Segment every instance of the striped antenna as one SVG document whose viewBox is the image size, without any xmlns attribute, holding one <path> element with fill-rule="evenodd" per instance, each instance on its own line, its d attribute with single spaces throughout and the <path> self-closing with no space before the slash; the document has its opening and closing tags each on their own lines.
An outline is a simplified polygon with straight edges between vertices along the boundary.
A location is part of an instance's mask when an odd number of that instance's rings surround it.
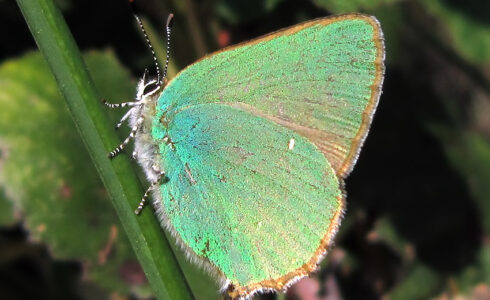
<svg viewBox="0 0 490 300">
<path fill-rule="evenodd" d="M 157 84 L 161 86 L 162 80 L 160 72 L 160 69 L 155 52 L 144 27 L 140 17 L 136 6 L 134 3 L 135 0 L 129 0 L 130 5 L 132 9 L 134 17 L 135 17 L 140 28 L 146 40 L 148 46 L 151 52 L 154 62 L 157 74 Z M 168 53 L 168 49 L 167 52 Z M 167 55 L 168 58 L 168 54 Z"/>
<path fill-rule="evenodd" d="M 163 72 L 163 79 L 165 79 L 167 75 L 167 71 L 170 57 L 170 43 L 171 29 L 174 15 L 173 14 L 169 14 L 166 24 L 166 34 L 167 38 L 166 45 L 166 59 L 165 66 Z"/>
</svg>

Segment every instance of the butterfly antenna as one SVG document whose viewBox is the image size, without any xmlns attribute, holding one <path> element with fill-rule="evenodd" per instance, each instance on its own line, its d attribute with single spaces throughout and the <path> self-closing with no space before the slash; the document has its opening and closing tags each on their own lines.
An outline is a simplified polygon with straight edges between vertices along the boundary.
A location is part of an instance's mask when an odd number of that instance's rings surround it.
<svg viewBox="0 0 490 300">
<path fill-rule="evenodd" d="M 162 81 L 161 75 L 160 73 L 160 69 L 155 52 L 151 43 L 148 36 L 143 24 L 139 15 L 139 13 L 135 4 L 135 0 L 129 0 L 130 5 L 133 12 L 134 17 L 135 17 L 140 28 L 146 40 L 148 46 L 151 52 L 155 66 L 155 67 L 157 74 L 157 84 L 160 85 Z"/>
<path fill-rule="evenodd" d="M 166 60 L 163 72 L 163 79 L 165 79 L 167 75 L 168 66 L 170 57 L 170 43 L 171 29 L 174 15 L 172 13 L 168 16 L 166 24 L 166 34 L 167 38 L 166 45 Z"/>
</svg>

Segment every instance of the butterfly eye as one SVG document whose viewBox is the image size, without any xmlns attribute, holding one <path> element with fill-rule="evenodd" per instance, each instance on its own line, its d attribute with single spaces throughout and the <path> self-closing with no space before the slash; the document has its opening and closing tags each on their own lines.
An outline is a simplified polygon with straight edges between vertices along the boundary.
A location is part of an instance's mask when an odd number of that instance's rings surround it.
<svg viewBox="0 0 490 300">
<path fill-rule="evenodd" d="M 154 81 L 150 83 L 148 83 L 146 84 L 144 90 L 143 89 L 143 94 L 144 96 L 148 96 L 153 94 L 159 90 L 161 86 L 158 82 Z"/>
</svg>

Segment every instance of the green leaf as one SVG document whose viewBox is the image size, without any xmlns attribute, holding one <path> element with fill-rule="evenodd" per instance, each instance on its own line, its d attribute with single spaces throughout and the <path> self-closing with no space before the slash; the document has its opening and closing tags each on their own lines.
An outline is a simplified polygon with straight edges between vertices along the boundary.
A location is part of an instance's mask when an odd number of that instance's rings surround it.
<svg viewBox="0 0 490 300">
<path fill-rule="evenodd" d="M 331 12 L 336 14 L 343 13 L 363 11 L 371 11 L 381 6 L 386 5 L 392 4 L 401 1 L 399 0 L 351 0 L 347 1 L 343 0 L 314 0 L 314 3 L 318 6 L 326 9 Z"/>
<path fill-rule="evenodd" d="M 459 172 L 462 178 L 466 179 L 469 188 L 477 207 L 477 211 L 481 216 L 483 232 L 487 233 L 490 232 L 490 187 L 487 182 L 490 182 L 490 142 L 482 134 L 468 130 L 457 129 L 457 127 L 439 124 L 431 124 L 428 129 L 440 140 L 448 161 L 455 171 Z M 490 246 L 487 240 L 483 238 L 483 244 L 479 249 L 475 257 L 475 261 L 464 268 L 461 273 L 452 275 L 453 284 L 458 288 L 458 295 L 469 299 L 478 298 L 472 293 L 477 293 L 478 285 L 490 282 Z M 458 124 L 458 117 L 453 117 L 455 123 Z M 451 109 L 450 105 L 447 109 Z"/>
<path fill-rule="evenodd" d="M 478 211 L 482 216 L 483 225 L 485 232 L 490 232 L 490 185 L 488 184 L 490 181 L 490 142 L 482 136 L 476 133 L 468 131 L 459 131 L 450 127 L 432 126 L 431 130 L 441 141 L 449 161 L 454 168 L 460 173 L 463 178 L 466 178 L 468 185 L 479 207 Z"/>
<path fill-rule="evenodd" d="M 73 39 L 61 15 L 51 0 L 19 0 L 17 1 L 33 35 L 51 70 L 65 99 L 79 132 L 100 175 L 133 248 L 154 292 L 159 299 L 189 299 L 193 297 L 168 242 L 164 237 L 155 216 L 147 210 L 140 217 L 134 216 L 134 209 L 143 193 L 136 176 L 130 165 L 128 157 L 122 154 L 111 161 L 107 157 L 107 153 L 120 142 L 115 133 L 113 127 L 106 114 Z M 50 174 L 35 174 L 39 176 L 47 176 Z"/>
<path fill-rule="evenodd" d="M 456 51 L 467 60 L 475 64 L 490 64 L 490 26 L 471 17 L 449 6 L 445 2 L 438 0 L 420 1 L 427 11 L 439 20 L 438 24 L 443 29 L 439 34 L 440 38 L 446 41 Z"/>
<path fill-rule="evenodd" d="M 385 218 L 379 218 L 376 222 L 373 230 L 371 233 L 375 240 L 383 243 L 387 245 L 391 248 L 401 256 L 406 256 L 407 252 L 407 247 L 410 248 L 409 244 L 399 233 L 390 221 L 389 219 Z"/>
<path fill-rule="evenodd" d="M 136 277 L 124 276 L 125 266 L 137 263 L 126 236 L 122 232 L 120 223 L 111 206 L 106 193 L 93 165 L 88 162 L 90 158 L 63 103 L 55 82 L 42 56 L 37 53 L 30 53 L 18 59 L 9 61 L 0 66 L 0 105 L 4 108 L 0 112 L 0 127 L 4 147 L 9 150 L 0 173 L 0 189 L 7 191 L 6 195 L 11 195 L 10 204 L 15 202 L 25 220 L 25 224 L 34 239 L 46 243 L 53 256 L 58 258 L 79 260 L 85 267 L 86 279 L 109 291 L 117 291 L 125 293 L 140 287 L 144 280 L 144 274 L 140 271 L 142 282 L 130 281 Z M 132 86 L 128 73 L 118 64 L 111 52 L 105 53 L 92 53 L 87 56 L 88 63 L 101 89 L 112 89 L 107 95 L 113 97 L 128 97 L 131 93 L 126 86 Z M 113 72 L 116 76 L 106 76 L 108 72 Z M 8 210 L 1 210 L 4 215 Z"/>
<path fill-rule="evenodd" d="M 486 242 L 483 246 L 479 251 L 474 263 L 466 267 L 456 279 L 456 283 L 457 282 L 462 294 L 470 294 L 475 286 L 478 286 L 478 284 L 490 284 L 490 243 Z"/>
<path fill-rule="evenodd" d="M 275 9 L 275 7 L 283 0 L 261 0 L 241 1 L 219 0 L 216 6 L 216 11 L 219 16 L 228 22 L 235 24 L 249 21 L 253 19 L 258 18 L 267 13 Z"/>
<path fill-rule="evenodd" d="M 442 279 L 437 272 L 422 264 L 415 264 L 408 273 L 392 291 L 389 295 L 389 299 L 398 300 L 405 300 L 428 299 L 434 296 L 442 286 Z"/>
<path fill-rule="evenodd" d="M 9 200 L 5 194 L 5 190 L 1 187 L 0 188 L 0 226 L 4 227 L 13 225 L 13 223 L 17 220 L 14 216 L 14 211 L 13 202 Z M 1 168 L 0 168 L 1 171 L 3 169 Z M 1 177 L 0 180 L 1 182 Z"/>
</svg>

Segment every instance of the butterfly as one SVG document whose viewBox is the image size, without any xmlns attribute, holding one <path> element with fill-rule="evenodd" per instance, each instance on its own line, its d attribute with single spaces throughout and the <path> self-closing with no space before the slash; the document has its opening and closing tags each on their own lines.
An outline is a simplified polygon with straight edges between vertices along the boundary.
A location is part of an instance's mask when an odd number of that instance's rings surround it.
<svg viewBox="0 0 490 300">
<path fill-rule="evenodd" d="M 191 260 L 205 267 L 219 278 L 223 290 L 230 298 L 249 298 L 259 292 L 283 291 L 296 281 L 316 270 L 327 252 L 338 229 L 345 207 L 344 179 L 351 172 L 367 134 L 381 93 L 385 55 L 382 29 L 375 17 L 359 14 L 347 14 L 316 19 L 233 46 L 206 56 L 183 70 L 167 83 L 166 70 L 155 78 L 145 77 L 139 82 L 135 101 L 121 104 L 106 104 L 111 107 L 131 107 L 119 124 L 128 119 L 131 131 L 127 139 L 109 155 L 114 157 L 134 138 L 134 156 L 144 170 L 151 185 L 137 209 L 139 214 L 151 190 L 155 209 L 162 226 L 171 232 Z M 167 24 L 167 43 L 171 29 L 170 18 Z"/>
</svg>

